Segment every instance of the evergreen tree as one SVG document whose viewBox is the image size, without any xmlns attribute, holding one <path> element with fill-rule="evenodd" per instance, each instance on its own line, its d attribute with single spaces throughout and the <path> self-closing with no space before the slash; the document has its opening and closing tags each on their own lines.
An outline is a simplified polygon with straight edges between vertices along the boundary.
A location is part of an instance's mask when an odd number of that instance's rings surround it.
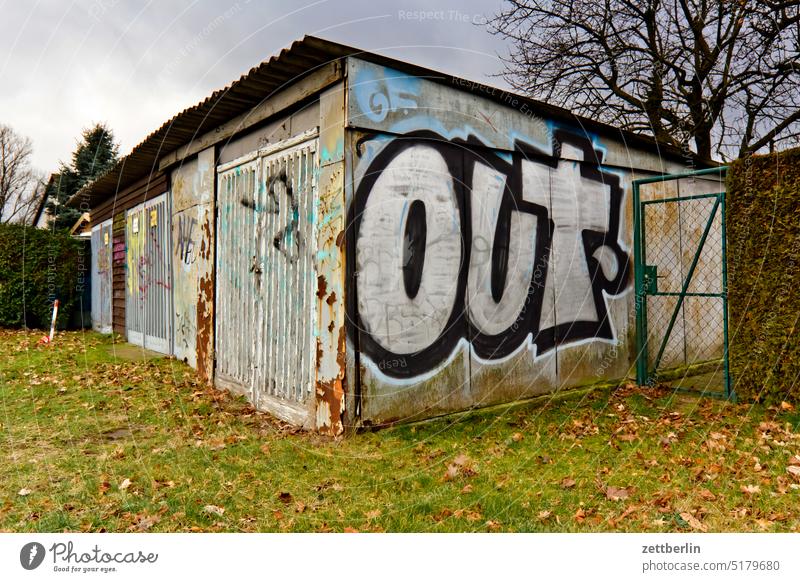
<svg viewBox="0 0 800 582">
<path fill-rule="evenodd" d="M 48 201 L 46 207 L 52 217 L 50 227 L 57 229 L 70 229 L 82 214 L 79 209 L 66 207 L 66 202 L 85 185 L 103 174 L 114 166 L 118 159 L 118 146 L 114 140 L 113 132 L 103 124 L 97 124 L 82 132 L 81 140 L 72 155 L 72 163 L 68 165 L 62 162 L 47 192 Z"/>
</svg>

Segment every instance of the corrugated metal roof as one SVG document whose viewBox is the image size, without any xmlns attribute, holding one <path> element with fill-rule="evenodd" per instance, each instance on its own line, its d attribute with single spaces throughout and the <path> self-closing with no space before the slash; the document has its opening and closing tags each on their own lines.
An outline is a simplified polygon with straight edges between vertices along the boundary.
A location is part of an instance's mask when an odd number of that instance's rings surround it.
<svg viewBox="0 0 800 582">
<path fill-rule="evenodd" d="M 333 60 L 352 55 L 414 75 L 451 85 L 461 91 L 478 92 L 477 87 L 486 86 L 422 67 L 338 43 L 311 36 L 307 36 L 263 62 L 226 87 L 213 93 L 203 101 L 179 113 L 149 135 L 114 167 L 73 196 L 67 204 L 74 207 L 81 198 L 93 206 L 157 170 L 160 158 L 261 103 L 271 94 L 295 82 L 309 73 Z M 573 123 L 578 121 L 585 129 L 606 134 L 616 134 L 630 145 L 637 145 L 657 150 L 667 158 L 682 158 L 681 151 L 677 148 L 658 142 L 652 138 L 619 129 L 609 125 L 577 116 L 567 110 L 519 95 L 519 100 L 528 104 L 544 116 Z M 495 92 L 480 92 L 481 96 L 499 101 L 503 92 L 499 90 Z"/>
<path fill-rule="evenodd" d="M 161 157 L 224 123 L 232 118 L 253 108 L 274 92 L 293 83 L 323 65 L 340 57 L 359 52 L 355 49 L 313 37 L 307 36 L 258 65 L 226 87 L 215 92 L 201 102 L 180 112 L 149 135 L 105 174 L 86 186 L 67 203 L 73 207 L 82 199 L 87 201 L 91 206 L 124 189 L 139 179 L 157 171 L 158 161 Z"/>
</svg>

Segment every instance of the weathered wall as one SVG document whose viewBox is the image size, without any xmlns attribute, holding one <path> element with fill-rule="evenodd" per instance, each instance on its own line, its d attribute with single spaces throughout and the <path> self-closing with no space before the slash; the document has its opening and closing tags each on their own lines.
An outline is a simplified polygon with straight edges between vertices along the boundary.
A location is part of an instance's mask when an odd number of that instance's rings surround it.
<svg viewBox="0 0 800 582">
<path fill-rule="evenodd" d="M 202 151 L 194 158 L 181 164 L 171 172 L 172 216 L 172 244 L 174 343 L 174 355 L 198 370 L 202 378 L 209 380 L 212 376 L 213 332 L 213 287 L 212 276 L 214 260 L 214 182 L 215 178 L 214 147 Z"/>
<path fill-rule="evenodd" d="M 330 434 L 340 434 L 354 411 L 346 411 L 348 388 L 345 357 L 346 346 L 345 301 L 345 164 L 344 149 L 345 85 L 341 83 L 322 93 L 320 97 L 320 117 L 319 156 L 320 166 L 317 205 L 315 210 L 316 234 L 317 305 L 315 321 L 316 351 L 316 428 Z"/>
<path fill-rule="evenodd" d="M 318 126 L 319 122 L 319 101 L 314 100 L 290 114 L 279 116 L 226 142 L 220 146 L 218 160 L 218 164 L 225 164 L 250 153 L 290 138 Z"/>
<path fill-rule="evenodd" d="M 145 177 L 101 203 L 91 211 L 93 225 L 111 219 L 112 223 L 112 312 L 113 332 L 124 336 L 126 327 L 126 259 L 125 214 L 127 210 L 155 197 L 167 190 L 167 176 L 159 171 Z"/>
<path fill-rule="evenodd" d="M 348 271 L 352 283 L 348 305 L 349 349 L 359 352 L 351 364 L 359 370 L 362 421 L 367 424 L 406 420 L 519 398 L 599 380 L 625 377 L 633 364 L 635 340 L 632 283 L 632 223 L 630 185 L 638 171 L 663 172 L 680 168 L 652 153 L 628 150 L 623 144 L 536 116 L 536 112 L 508 101 L 504 108 L 489 99 L 356 59 L 349 59 L 348 119 L 352 166 L 348 205 Z"/>
</svg>

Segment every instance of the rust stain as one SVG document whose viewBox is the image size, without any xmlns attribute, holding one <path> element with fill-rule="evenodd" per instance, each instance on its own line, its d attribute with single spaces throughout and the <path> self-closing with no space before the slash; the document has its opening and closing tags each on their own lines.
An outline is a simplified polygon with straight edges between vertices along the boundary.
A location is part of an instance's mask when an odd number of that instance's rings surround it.
<svg viewBox="0 0 800 582">
<path fill-rule="evenodd" d="M 212 315 L 214 296 L 214 284 L 211 274 L 206 274 L 200 278 L 198 283 L 199 287 L 198 298 L 196 309 L 197 333 L 196 346 L 197 368 L 201 379 L 208 384 L 212 383 L 213 365 L 211 357 L 213 337 L 213 319 Z M 206 261 L 210 260 L 211 248 L 211 234 L 209 220 L 204 220 L 200 256 Z"/>
<path fill-rule="evenodd" d="M 327 328 L 329 333 L 332 333 L 335 326 L 334 322 L 332 321 L 331 321 L 328 326 L 328 328 Z"/>
<path fill-rule="evenodd" d="M 319 408 L 327 409 L 327 417 L 318 428 L 320 433 L 335 436 L 341 435 L 344 431 L 345 407 L 345 389 L 346 385 L 345 374 L 345 354 L 346 336 L 344 329 L 340 327 L 337 350 L 337 359 L 338 374 L 330 381 L 317 381 L 316 391 Z M 318 357 L 318 368 L 321 355 L 320 343 L 318 339 L 317 353 Z"/>
<path fill-rule="evenodd" d="M 330 306 L 332 306 L 336 301 L 336 295 L 335 291 L 329 295 L 327 301 L 326 299 L 326 303 Z"/>
<path fill-rule="evenodd" d="M 345 233 L 344 231 L 340 231 L 336 238 L 336 246 L 342 249 L 344 245 L 345 239 Z"/>
<path fill-rule="evenodd" d="M 210 259 L 211 251 L 211 239 L 210 222 L 207 218 L 203 223 L 202 230 L 202 236 L 200 250 L 200 257 L 206 260 Z"/>
<path fill-rule="evenodd" d="M 317 294 L 318 299 L 321 300 L 324 298 L 327 292 L 327 283 L 325 277 L 319 274 L 317 282 L 318 287 Z"/>
<path fill-rule="evenodd" d="M 323 351 L 321 341 L 317 338 L 316 345 L 316 354 L 317 370 L 319 370 L 320 363 L 322 359 L 323 355 Z"/>
</svg>

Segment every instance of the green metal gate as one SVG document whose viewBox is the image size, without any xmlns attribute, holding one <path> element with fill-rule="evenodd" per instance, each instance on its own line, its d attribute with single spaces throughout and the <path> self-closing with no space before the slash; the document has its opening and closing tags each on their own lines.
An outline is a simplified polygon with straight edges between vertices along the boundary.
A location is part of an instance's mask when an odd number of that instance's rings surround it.
<svg viewBox="0 0 800 582">
<path fill-rule="evenodd" d="M 646 384 L 704 374 L 709 384 L 702 388 L 703 394 L 734 398 L 728 367 L 728 323 L 724 177 L 727 168 L 723 167 L 680 174 L 671 174 L 636 180 L 633 184 L 634 212 L 634 245 L 637 341 L 637 383 Z"/>
</svg>

